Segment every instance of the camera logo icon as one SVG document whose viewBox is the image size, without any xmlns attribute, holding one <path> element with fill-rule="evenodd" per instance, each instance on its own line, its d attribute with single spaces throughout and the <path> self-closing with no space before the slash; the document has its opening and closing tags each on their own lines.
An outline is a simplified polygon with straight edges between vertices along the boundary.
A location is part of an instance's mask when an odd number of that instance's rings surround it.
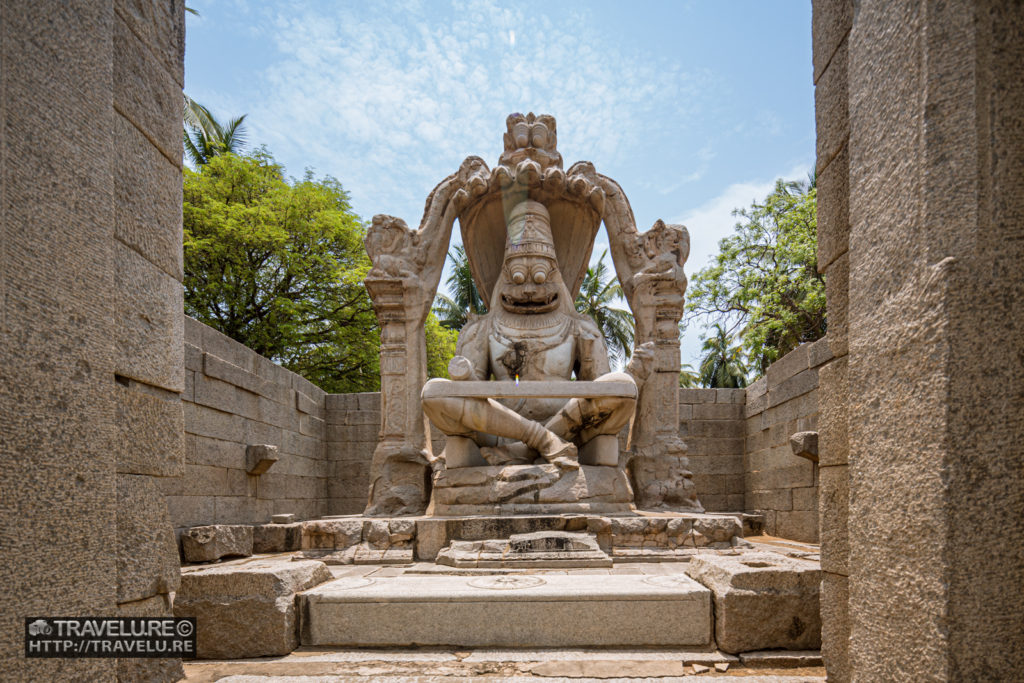
<svg viewBox="0 0 1024 683">
<path fill-rule="evenodd" d="M 54 632 L 52 627 L 45 619 L 38 619 L 28 625 L 29 634 L 33 636 L 46 635 L 50 635 Z"/>
</svg>

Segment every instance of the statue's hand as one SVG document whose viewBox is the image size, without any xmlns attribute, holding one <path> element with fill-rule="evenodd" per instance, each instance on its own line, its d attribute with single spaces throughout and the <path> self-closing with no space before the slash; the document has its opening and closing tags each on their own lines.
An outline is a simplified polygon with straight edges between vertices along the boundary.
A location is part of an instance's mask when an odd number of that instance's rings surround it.
<svg viewBox="0 0 1024 683">
<path fill-rule="evenodd" d="M 473 363 L 466 356 L 457 355 L 452 358 L 448 365 L 448 374 L 450 379 L 458 381 L 473 379 L 475 375 Z"/>
</svg>

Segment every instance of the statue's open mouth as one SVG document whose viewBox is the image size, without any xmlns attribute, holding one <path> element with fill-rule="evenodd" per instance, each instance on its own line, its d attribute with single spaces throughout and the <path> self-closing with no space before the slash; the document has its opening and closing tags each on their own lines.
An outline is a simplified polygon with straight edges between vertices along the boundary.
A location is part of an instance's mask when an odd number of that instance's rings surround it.
<svg viewBox="0 0 1024 683">
<path fill-rule="evenodd" d="M 555 309 L 558 304 L 558 292 L 553 292 L 546 296 L 523 298 L 525 297 L 513 298 L 506 294 L 502 294 L 502 302 L 507 311 L 524 314 L 536 314 L 549 312 Z"/>
</svg>

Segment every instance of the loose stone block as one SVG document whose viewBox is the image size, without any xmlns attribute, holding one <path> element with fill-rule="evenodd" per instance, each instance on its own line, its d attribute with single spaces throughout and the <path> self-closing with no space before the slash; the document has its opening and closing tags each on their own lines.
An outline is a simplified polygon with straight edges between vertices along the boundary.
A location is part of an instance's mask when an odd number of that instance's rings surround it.
<svg viewBox="0 0 1024 683">
<path fill-rule="evenodd" d="M 182 533 L 182 544 L 185 560 L 189 562 L 211 562 L 225 557 L 238 556 L 251 556 L 253 551 L 253 527 L 246 525 L 229 525 L 219 524 L 192 528 Z"/>
<path fill-rule="evenodd" d="M 181 586 L 174 603 L 174 614 L 180 617 L 195 617 L 197 621 L 197 654 L 200 659 L 231 659 L 288 654 L 298 646 L 297 619 L 294 595 L 331 579 L 331 575 L 325 564 L 319 561 L 257 560 L 245 564 L 199 568 L 183 573 Z"/>
<path fill-rule="evenodd" d="M 731 653 L 774 648 L 799 650 L 818 649 L 821 643 L 821 618 L 819 612 L 819 588 L 821 573 L 817 563 L 789 558 L 773 553 L 744 552 L 733 555 L 696 555 L 686 568 L 687 574 L 709 588 L 714 596 L 716 643 L 719 649 Z"/>
<path fill-rule="evenodd" d="M 302 549 L 343 549 L 357 544 L 361 541 L 363 534 L 363 520 L 354 517 L 354 519 L 332 520 L 315 520 L 302 522 Z"/>
<path fill-rule="evenodd" d="M 302 535 L 302 523 L 282 523 L 276 522 L 269 525 L 253 525 L 253 553 L 271 553 L 295 551 L 301 549 Z M 274 518 L 281 517 L 294 518 L 294 515 L 275 515 Z"/>
</svg>

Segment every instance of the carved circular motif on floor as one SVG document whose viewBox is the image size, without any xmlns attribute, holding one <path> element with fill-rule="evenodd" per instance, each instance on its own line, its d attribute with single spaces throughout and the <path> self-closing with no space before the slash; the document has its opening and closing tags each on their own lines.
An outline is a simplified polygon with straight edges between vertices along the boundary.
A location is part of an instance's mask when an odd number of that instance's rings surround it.
<svg viewBox="0 0 1024 683">
<path fill-rule="evenodd" d="M 682 574 L 677 575 L 665 575 L 649 576 L 644 578 L 643 582 L 656 586 L 673 588 L 685 585 L 692 585 L 688 576 Z"/>
<path fill-rule="evenodd" d="M 373 578 L 365 577 L 341 577 L 330 583 L 330 588 L 335 589 L 344 590 L 361 588 L 371 585 L 376 582 Z"/>
<path fill-rule="evenodd" d="M 474 587 L 495 590 L 512 590 L 533 587 L 542 585 L 547 582 L 538 576 L 526 575 L 499 575 L 474 578 L 467 583 Z"/>
</svg>

